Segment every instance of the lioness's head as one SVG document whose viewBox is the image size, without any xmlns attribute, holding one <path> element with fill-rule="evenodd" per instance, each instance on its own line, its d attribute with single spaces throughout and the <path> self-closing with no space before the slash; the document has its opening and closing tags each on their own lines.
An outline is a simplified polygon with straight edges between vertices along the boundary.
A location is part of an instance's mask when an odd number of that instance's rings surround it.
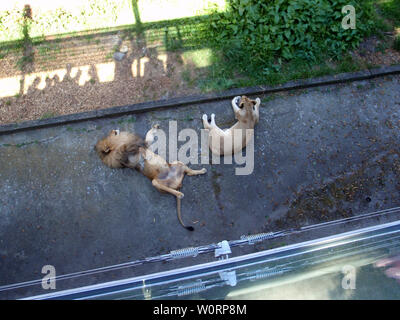
<svg viewBox="0 0 400 320">
<path fill-rule="evenodd" d="M 260 101 L 258 97 L 255 101 L 251 99 L 246 96 L 243 96 L 239 99 L 238 106 L 241 109 L 237 112 L 236 116 L 238 120 L 243 121 L 253 121 L 256 123 L 258 122 L 259 118 L 255 108 L 256 105 L 260 103 Z"/>
</svg>

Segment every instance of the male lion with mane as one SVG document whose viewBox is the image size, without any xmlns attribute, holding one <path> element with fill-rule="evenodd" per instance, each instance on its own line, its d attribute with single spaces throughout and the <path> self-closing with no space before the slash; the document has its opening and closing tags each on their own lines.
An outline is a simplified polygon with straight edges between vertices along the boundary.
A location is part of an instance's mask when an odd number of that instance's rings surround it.
<svg viewBox="0 0 400 320">
<path fill-rule="evenodd" d="M 104 164 L 112 168 L 121 168 L 126 167 L 136 169 L 152 181 L 153 186 L 161 192 L 167 192 L 176 196 L 177 202 L 177 212 L 178 218 L 183 227 L 191 231 L 195 229 L 191 226 L 186 226 L 183 222 L 181 216 L 181 200 L 184 196 L 183 192 L 178 191 L 182 186 L 183 179 L 186 174 L 190 176 L 204 174 L 208 171 L 204 168 L 200 170 L 193 170 L 180 161 L 176 161 L 169 163 L 163 158 L 151 151 L 148 147 L 154 140 L 155 132 L 159 129 L 159 125 L 155 125 L 148 131 L 144 140 L 137 134 L 126 132 L 121 132 L 118 130 L 111 130 L 108 136 L 97 142 L 95 149 L 100 158 Z"/>
</svg>

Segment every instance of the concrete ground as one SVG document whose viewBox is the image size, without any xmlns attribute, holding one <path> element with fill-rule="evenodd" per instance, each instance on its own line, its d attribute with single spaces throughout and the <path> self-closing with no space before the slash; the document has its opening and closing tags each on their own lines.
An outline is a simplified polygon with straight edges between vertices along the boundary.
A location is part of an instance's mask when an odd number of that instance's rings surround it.
<svg viewBox="0 0 400 320">
<path fill-rule="evenodd" d="M 54 265 L 58 275 L 107 266 L 166 253 L 172 250 L 237 239 L 242 235 L 287 229 L 351 216 L 399 206 L 400 202 L 400 75 L 394 75 L 375 79 L 286 92 L 261 97 L 260 121 L 255 131 L 255 157 L 254 170 L 251 175 L 235 175 L 236 164 L 192 164 L 192 168 L 207 167 L 207 175 L 184 178 L 182 209 L 183 220 L 196 228 L 190 232 L 181 227 L 176 216 L 176 202 L 173 196 L 159 193 L 147 178 L 130 169 L 111 169 L 103 165 L 93 150 L 94 143 L 111 129 L 135 131 L 143 135 L 155 122 L 168 132 L 168 120 L 178 120 L 178 131 L 188 127 L 199 133 L 202 128 L 201 115 L 215 113 L 217 124 L 227 128 L 235 121 L 229 100 L 112 118 L 108 118 L 21 132 L 0 136 L 0 286 L 40 278 L 43 265 Z M 91 283 L 164 270 L 167 264 L 157 263 L 144 267 L 129 269 L 117 275 L 100 275 L 91 279 Z M 0 299 L 16 297 L 12 293 L 0 291 Z M 25 296 L 35 293 L 26 288 L 20 295 Z M 79 281 L 71 285 L 82 285 Z"/>
</svg>

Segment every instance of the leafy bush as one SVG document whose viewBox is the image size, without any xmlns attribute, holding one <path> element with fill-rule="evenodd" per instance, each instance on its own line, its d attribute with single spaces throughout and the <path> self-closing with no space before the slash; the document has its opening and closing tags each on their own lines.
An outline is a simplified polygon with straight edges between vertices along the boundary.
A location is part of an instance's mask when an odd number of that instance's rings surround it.
<svg viewBox="0 0 400 320">
<path fill-rule="evenodd" d="M 400 26 L 400 1 L 396 0 L 387 0 L 379 3 L 379 6 L 384 17 L 391 20 L 395 23 L 395 26 Z"/>
<path fill-rule="evenodd" d="M 213 46 L 221 50 L 227 60 L 238 65 L 246 71 L 261 70 L 265 72 L 276 71 L 283 60 L 304 59 L 310 61 L 314 61 L 322 54 L 337 58 L 341 57 L 347 50 L 355 48 L 363 38 L 374 30 L 372 15 L 373 9 L 371 0 L 240 0 L 228 0 L 228 7 L 225 12 L 213 13 L 210 17 L 208 32 Z M 356 10 L 356 29 L 344 30 L 341 25 L 343 17 L 342 8 L 350 3 Z"/>
<path fill-rule="evenodd" d="M 400 35 L 397 35 L 395 38 L 393 45 L 393 48 L 398 51 L 400 52 Z"/>
</svg>

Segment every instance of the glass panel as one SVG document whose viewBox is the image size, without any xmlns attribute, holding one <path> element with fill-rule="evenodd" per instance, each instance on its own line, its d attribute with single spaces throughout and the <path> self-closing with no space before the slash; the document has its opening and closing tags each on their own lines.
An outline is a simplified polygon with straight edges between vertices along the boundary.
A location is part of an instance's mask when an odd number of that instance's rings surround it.
<svg viewBox="0 0 400 320">
<path fill-rule="evenodd" d="M 74 299 L 400 299 L 400 284 L 395 280 L 386 276 L 384 268 L 375 267 L 376 262 L 386 258 L 400 256 L 400 221 L 382 225 L 265 251 L 175 270 L 81 289 L 46 297 Z"/>
</svg>

